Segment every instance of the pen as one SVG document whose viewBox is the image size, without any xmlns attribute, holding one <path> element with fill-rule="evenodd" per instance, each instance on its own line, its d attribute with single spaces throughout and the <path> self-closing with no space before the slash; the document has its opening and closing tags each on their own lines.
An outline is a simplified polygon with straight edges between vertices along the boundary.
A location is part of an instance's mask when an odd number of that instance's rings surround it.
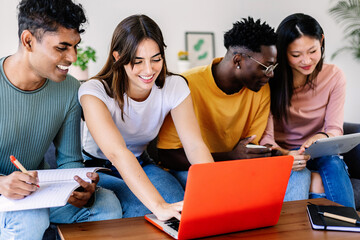
<svg viewBox="0 0 360 240">
<path fill-rule="evenodd" d="M 348 222 L 353 224 L 360 225 L 360 221 L 359 221 L 356 219 L 346 217 L 330 213 L 326 212 L 318 212 L 318 214 L 323 215 L 323 216 L 335 219 L 346 222 Z"/>
<path fill-rule="evenodd" d="M 15 167 L 21 170 L 21 172 L 25 173 L 27 174 L 28 172 L 18 160 L 12 155 L 10 157 L 11 162 L 15 165 Z M 35 184 L 39 189 L 40 187 L 40 186 L 36 184 Z"/>
</svg>

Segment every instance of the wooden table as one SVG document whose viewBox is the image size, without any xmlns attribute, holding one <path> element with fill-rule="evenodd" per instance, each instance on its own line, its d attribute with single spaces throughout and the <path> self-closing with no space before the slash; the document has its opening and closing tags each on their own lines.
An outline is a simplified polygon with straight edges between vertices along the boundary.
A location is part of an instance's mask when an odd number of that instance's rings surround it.
<svg viewBox="0 0 360 240">
<path fill-rule="evenodd" d="M 228 234 L 207 238 L 205 239 L 237 239 L 241 238 L 248 239 L 277 239 L 296 240 L 325 239 L 329 240 L 336 239 L 340 240 L 351 239 L 360 239 L 360 233 L 348 232 L 326 231 L 312 230 L 306 211 L 307 202 L 311 202 L 315 204 L 332 205 L 338 205 L 326 199 L 316 199 L 288 202 L 284 203 L 282 209 L 279 221 L 275 226 L 271 227 Z M 112 239 L 147 240 L 172 239 L 172 238 L 149 223 L 142 217 L 131 218 L 111 220 L 95 222 L 80 223 L 58 226 L 61 238 L 67 240 L 89 240 L 98 239 L 103 240 Z"/>
</svg>

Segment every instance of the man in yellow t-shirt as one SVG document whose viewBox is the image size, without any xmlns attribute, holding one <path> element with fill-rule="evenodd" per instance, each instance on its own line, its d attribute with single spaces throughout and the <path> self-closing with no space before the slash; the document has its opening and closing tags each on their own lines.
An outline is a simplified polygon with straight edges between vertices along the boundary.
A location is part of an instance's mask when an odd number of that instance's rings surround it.
<svg viewBox="0 0 360 240">
<path fill-rule="evenodd" d="M 259 20 L 255 21 L 250 17 L 233 24 L 233 28 L 224 34 L 224 44 L 227 50 L 224 58 L 215 58 L 210 65 L 194 68 L 181 74 L 188 80 L 196 116 L 198 120 L 203 138 L 213 156 L 215 161 L 270 156 L 271 152 L 270 148 L 255 148 L 245 147 L 249 143 L 258 144 L 266 126 L 270 108 L 270 91 L 268 83 L 269 78 L 273 77 L 273 71 L 276 61 L 276 35 L 273 28 Z M 187 160 L 170 114 L 165 120 L 158 137 L 159 160 L 163 166 L 172 170 L 183 185 L 185 185 L 187 172 L 183 172 L 182 176 L 177 176 L 178 171 L 186 171 L 190 165 Z"/>
</svg>

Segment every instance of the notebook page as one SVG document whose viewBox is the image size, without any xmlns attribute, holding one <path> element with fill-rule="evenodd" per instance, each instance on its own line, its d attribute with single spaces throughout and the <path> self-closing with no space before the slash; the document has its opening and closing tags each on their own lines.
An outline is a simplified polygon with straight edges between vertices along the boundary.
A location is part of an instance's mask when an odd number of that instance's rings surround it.
<svg viewBox="0 0 360 240">
<path fill-rule="evenodd" d="M 91 181 L 86 175 L 87 172 L 93 172 L 99 168 L 96 167 L 92 167 L 94 168 L 80 168 L 60 169 L 59 169 L 38 170 L 38 175 L 40 183 L 43 182 L 57 182 L 66 180 L 67 181 L 76 181 L 72 178 L 76 175 L 83 179 L 85 181 L 89 182 Z"/>
<path fill-rule="evenodd" d="M 70 195 L 76 188 L 80 186 L 73 178 L 76 174 L 84 180 L 84 181 L 91 182 L 91 181 L 86 175 L 87 172 L 93 172 L 99 169 L 97 166 L 92 168 L 83 168 L 61 169 L 38 170 L 39 183 L 40 187 L 34 192 L 30 195 L 22 199 L 18 200 L 8 199 L 4 196 L 0 196 L 0 211 L 12 211 L 30 209 L 45 208 L 63 206 L 65 205 Z"/>
<path fill-rule="evenodd" d="M 52 183 L 39 183 L 40 187 L 33 193 L 23 199 L 16 200 L 8 199 L 4 196 L 0 196 L 0 211 L 11 211 L 31 209 L 44 208 L 63 206 L 66 204 L 69 197 L 73 190 L 74 190 L 80 185 L 75 181 L 71 182 L 61 182 L 56 184 Z"/>
</svg>

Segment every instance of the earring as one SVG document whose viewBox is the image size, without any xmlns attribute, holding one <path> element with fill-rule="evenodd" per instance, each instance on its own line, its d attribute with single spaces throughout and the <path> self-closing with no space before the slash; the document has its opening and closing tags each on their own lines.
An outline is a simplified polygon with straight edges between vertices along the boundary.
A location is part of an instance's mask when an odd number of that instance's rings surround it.
<svg viewBox="0 0 360 240">
<path fill-rule="evenodd" d="M 240 66 L 239 65 L 235 68 L 240 69 Z"/>
</svg>

